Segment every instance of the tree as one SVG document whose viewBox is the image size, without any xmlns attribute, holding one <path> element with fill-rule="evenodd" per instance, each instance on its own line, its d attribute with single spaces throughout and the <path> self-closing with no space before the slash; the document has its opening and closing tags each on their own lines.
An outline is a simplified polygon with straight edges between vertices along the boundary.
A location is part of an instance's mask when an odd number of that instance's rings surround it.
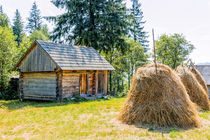
<svg viewBox="0 0 210 140">
<path fill-rule="evenodd" d="M 22 36 L 22 40 L 19 46 L 18 47 L 18 51 L 17 49 L 18 55 L 17 53 L 16 59 L 17 61 L 21 59 L 20 58 L 24 55 L 27 50 L 31 45 L 32 42 L 29 37 L 27 37 L 24 33 Z"/>
<path fill-rule="evenodd" d="M 147 62 L 148 57 L 149 57 L 148 55 L 143 52 L 145 52 L 144 50 L 145 48 L 140 44 L 142 43 L 136 42 L 134 41 L 136 40 L 128 39 L 127 38 L 127 43 L 128 43 L 130 47 L 129 48 L 129 52 L 127 53 L 128 69 L 127 71 L 128 75 L 128 86 L 130 89 L 130 85 L 131 77 L 133 77 L 133 75 L 138 67 L 139 67 L 146 64 Z"/>
<path fill-rule="evenodd" d="M 0 6 L 0 14 L 3 14 L 3 9 L 1 5 Z"/>
<path fill-rule="evenodd" d="M 0 25 L 0 93 L 4 92 L 8 83 L 9 78 L 10 74 L 10 73 L 15 62 L 14 60 L 17 52 L 16 45 L 17 47 L 16 41 L 13 40 L 15 40 L 15 36 L 13 34 L 12 30 L 6 27 L 1 27 Z"/>
<path fill-rule="evenodd" d="M 132 21 L 131 32 L 130 30 L 131 34 L 131 35 L 135 41 L 137 41 L 142 44 L 142 45 L 145 49 L 146 52 L 148 49 L 148 45 L 149 47 L 148 43 L 149 41 L 147 40 L 148 36 L 147 37 L 147 32 L 144 31 L 144 25 L 146 21 L 143 21 L 143 13 L 141 9 L 141 3 L 137 0 L 131 0 L 132 2 L 132 6 L 131 10 L 130 8 L 131 14 L 133 17 L 131 21 Z"/>
<path fill-rule="evenodd" d="M 30 12 L 30 17 L 28 19 L 29 22 L 28 23 L 27 28 L 31 34 L 35 29 L 36 29 L 40 30 L 41 28 L 41 22 L 42 24 L 41 17 L 41 13 L 36 4 L 36 2 L 34 2 L 32 8 Z"/>
<path fill-rule="evenodd" d="M 31 34 L 29 37 L 31 42 L 32 42 L 36 40 L 49 41 L 49 37 L 44 34 L 42 30 L 39 30 L 35 29 Z"/>
<path fill-rule="evenodd" d="M 23 28 L 23 23 L 19 12 L 18 9 L 16 9 L 14 21 L 13 19 L 13 31 L 14 35 L 18 36 L 17 37 L 15 41 L 17 41 L 18 45 L 19 46 L 22 40 L 22 38 L 23 34 L 22 36 Z"/>
<path fill-rule="evenodd" d="M 42 32 L 47 38 L 49 41 L 50 35 L 49 30 L 47 24 L 43 24 L 45 25 L 42 25 L 40 30 L 42 31 Z"/>
<path fill-rule="evenodd" d="M 53 32 L 52 39 L 57 42 L 62 42 L 73 43 L 79 45 L 83 45 L 94 48 L 100 51 L 102 50 L 106 52 L 110 51 L 114 47 L 118 48 L 123 49 L 125 45 L 125 41 L 123 40 L 122 36 L 126 35 L 127 31 L 126 8 L 125 4 L 122 3 L 122 0 L 99 0 L 95 1 L 91 0 L 86 1 L 76 0 L 52 0 L 53 4 L 57 7 L 65 10 L 65 13 L 57 17 L 48 17 L 49 20 L 54 20 L 56 23 L 56 27 Z"/>
<path fill-rule="evenodd" d="M 9 27 L 10 22 L 8 17 L 7 16 L 3 11 L 3 9 L 1 5 L 0 7 L 0 26 L 5 27 Z"/>
<path fill-rule="evenodd" d="M 107 53 L 109 54 L 101 54 L 104 55 L 106 59 L 109 59 L 112 54 L 113 60 L 112 65 L 115 69 L 115 71 L 113 71 L 113 80 L 108 82 L 114 86 L 114 87 L 119 94 L 119 92 L 121 93 L 124 89 L 126 93 L 129 90 L 130 86 L 131 77 L 132 77 L 138 67 L 143 65 L 147 63 L 147 61 L 148 55 L 144 53 L 144 48 L 140 43 L 133 40 L 134 39 L 129 39 L 125 38 L 127 44 L 129 49 L 127 49 L 123 54 L 123 52 L 116 49 L 114 50 L 113 54 Z M 127 84 L 124 82 L 127 81 Z M 109 87 L 110 89 L 110 84 Z M 126 94 L 125 92 L 124 94 Z"/>
<path fill-rule="evenodd" d="M 156 41 L 157 53 L 157 58 L 159 62 L 170 66 L 173 68 L 175 68 L 179 65 L 184 61 L 188 60 L 189 58 L 190 53 L 193 51 L 194 47 L 190 42 L 186 40 L 184 36 L 181 34 L 168 35 L 164 34 L 165 35 L 161 35 L 158 41 Z"/>
</svg>

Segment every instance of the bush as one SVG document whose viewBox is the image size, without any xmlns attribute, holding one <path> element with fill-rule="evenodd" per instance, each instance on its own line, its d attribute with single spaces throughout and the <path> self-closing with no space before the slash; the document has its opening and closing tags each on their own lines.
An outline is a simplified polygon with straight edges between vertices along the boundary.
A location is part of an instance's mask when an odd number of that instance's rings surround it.
<svg viewBox="0 0 210 140">
<path fill-rule="evenodd" d="M 18 86 L 18 79 L 11 79 L 8 86 L 5 88 L 5 90 L 0 93 L 0 99 L 9 100 L 15 99 L 19 99 Z"/>
</svg>

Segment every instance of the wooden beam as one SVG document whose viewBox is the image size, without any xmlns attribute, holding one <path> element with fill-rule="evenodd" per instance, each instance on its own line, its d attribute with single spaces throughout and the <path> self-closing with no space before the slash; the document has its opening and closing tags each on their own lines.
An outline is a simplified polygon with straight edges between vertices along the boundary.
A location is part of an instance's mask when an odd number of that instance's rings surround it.
<svg viewBox="0 0 210 140">
<path fill-rule="evenodd" d="M 81 77 L 81 94 L 86 94 L 86 89 L 87 91 L 86 86 L 86 74 L 82 74 Z"/>
<path fill-rule="evenodd" d="M 98 92 L 98 72 L 97 70 L 95 75 L 96 77 L 96 82 L 95 85 L 96 83 L 95 88 L 95 93 L 97 96 Z"/>
<path fill-rule="evenodd" d="M 23 73 L 20 73 L 19 82 L 19 88 L 20 100 L 23 101 L 24 99 L 23 86 Z"/>
<path fill-rule="evenodd" d="M 56 100 L 59 101 L 59 96 L 60 82 L 60 77 L 59 73 L 61 72 L 56 72 Z"/>
<path fill-rule="evenodd" d="M 108 85 L 107 87 L 108 83 L 108 71 L 106 71 L 108 70 L 104 71 L 104 94 L 108 94 L 107 93 Z"/>
<path fill-rule="evenodd" d="M 62 84 L 63 78 L 63 72 L 60 72 L 59 76 L 60 74 L 59 85 L 59 101 L 62 101 L 63 88 Z"/>
</svg>

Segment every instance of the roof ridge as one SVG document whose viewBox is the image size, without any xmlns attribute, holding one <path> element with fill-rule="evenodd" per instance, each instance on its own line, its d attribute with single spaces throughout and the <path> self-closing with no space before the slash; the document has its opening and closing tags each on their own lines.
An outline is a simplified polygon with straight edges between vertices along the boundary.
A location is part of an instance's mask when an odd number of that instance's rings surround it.
<svg viewBox="0 0 210 140">
<path fill-rule="evenodd" d="M 64 46 L 68 46 L 81 47 L 89 48 L 94 49 L 91 47 L 83 46 L 79 46 L 71 44 L 66 44 L 53 42 L 48 41 L 36 40 L 37 42 L 41 42 L 53 44 L 58 45 Z"/>
</svg>

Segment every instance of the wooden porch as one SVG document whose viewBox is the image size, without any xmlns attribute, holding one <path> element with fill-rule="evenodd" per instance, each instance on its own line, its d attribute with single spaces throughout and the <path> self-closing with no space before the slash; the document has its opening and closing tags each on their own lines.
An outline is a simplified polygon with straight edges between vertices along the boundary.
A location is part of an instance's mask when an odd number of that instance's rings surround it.
<svg viewBox="0 0 210 140">
<path fill-rule="evenodd" d="M 107 70 L 103 71 L 93 70 L 83 70 L 85 71 L 79 70 L 75 70 L 77 71 L 64 71 L 57 73 L 57 81 L 59 87 L 58 89 L 62 90 L 59 92 L 58 90 L 58 97 L 60 94 L 60 98 L 67 98 L 79 93 L 82 96 L 86 95 L 85 94 L 98 96 L 97 95 L 107 94 L 107 92 L 108 86 L 107 88 L 108 80 L 108 72 Z"/>
</svg>

